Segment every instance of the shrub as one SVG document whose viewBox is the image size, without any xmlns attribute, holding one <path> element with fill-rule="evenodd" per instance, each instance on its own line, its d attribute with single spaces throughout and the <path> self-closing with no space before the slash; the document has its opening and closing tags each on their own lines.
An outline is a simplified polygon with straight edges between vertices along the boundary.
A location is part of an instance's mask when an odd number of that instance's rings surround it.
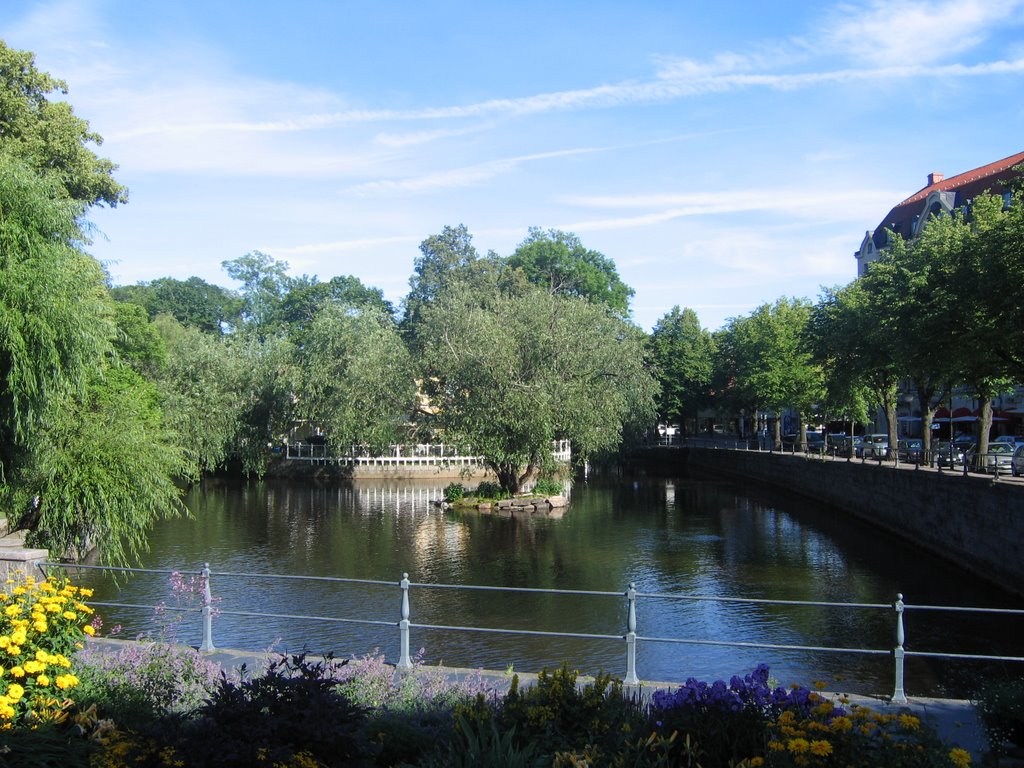
<svg viewBox="0 0 1024 768">
<path fill-rule="evenodd" d="M 446 502 L 453 503 L 463 499 L 466 493 L 466 488 L 461 484 L 453 482 L 444 488 L 444 499 Z"/>
<path fill-rule="evenodd" d="M 497 482 L 483 481 L 478 486 L 475 492 L 475 496 L 479 499 L 503 499 L 508 497 L 508 495 Z"/>
<path fill-rule="evenodd" d="M 594 745 L 604 754 L 615 754 L 634 734 L 643 721 L 642 706 L 624 696 L 621 683 L 604 674 L 597 675 L 594 682 L 581 687 L 577 686 L 577 673 L 564 665 L 552 672 L 541 670 L 536 685 L 520 689 L 518 676 L 513 676 L 511 688 L 502 700 L 492 703 L 481 695 L 471 704 L 456 707 L 457 733 L 463 723 L 479 736 L 486 734 L 487 723 L 492 720 L 502 734 L 514 732 L 516 746 L 535 745 L 549 761 L 558 752 L 569 751 L 581 745 Z"/>
<path fill-rule="evenodd" d="M 554 496 L 561 495 L 564 491 L 562 484 L 551 478 L 543 477 L 538 480 L 535 485 L 533 491 L 535 494 L 545 496 Z"/>
<path fill-rule="evenodd" d="M 994 753 L 1001 754 L 1007 741 L 1024 746 L 1024 679 L 1014 679 L 1010 678 L 993 681 L 986 684 L 976 697 L 978 711 L 983 723 L 990 747 Z"/>
<path fill-rule="evenodd" d="M 71 672 L 71 655 L 81 647 L 84 637 L 94 631 L 88 623 L 92 610 L 80 601 L 92 595 L 90 590 L 78 588 L 61 579 L 51 577 L 40 581 L 30 575 L 19 579 L 7 579 L 5 590 L 0 595 L 0 650 L 3 674 L 0 678 L 0 723 L 45 722 L 60 718 L 70 704 L 67 693 L 79 684 L 79 678 Z"/>
<path fill-rule="evenodd" d="M 192 648 L 161 642 L 126 642 L 117 652 L 89 647 L 76 658 L 81 684 L 74 699 L 82 709 L 95 704 L 99 712 L 122 725 L 133 726 L 170 714 L 185 714 L 200 706 L 216 689 L 220 676 L 220 667 Z"/>
<path fill-rule="evenodd" d="M 93 761 L 98 765 L 164 766 L 177 764 L 204 768 L 208 766 L 251 766 L 255 765 L 312 766 L 353 765 L 368 756 L 367 743 L 361 729 L 366 719 L 366 709 L 353 704 L 337 690 L 336 670 L 344 664 L 329 657 L 322 662 L 310 662 L 303 654 L 283 658 L 270 664 L 265 674 L 255 678 L 236 681 L 223 677 L 211 697 L 188 718 L 166 717 L 133 731 L 122 732 L 108 742 Z"/>
</svg>

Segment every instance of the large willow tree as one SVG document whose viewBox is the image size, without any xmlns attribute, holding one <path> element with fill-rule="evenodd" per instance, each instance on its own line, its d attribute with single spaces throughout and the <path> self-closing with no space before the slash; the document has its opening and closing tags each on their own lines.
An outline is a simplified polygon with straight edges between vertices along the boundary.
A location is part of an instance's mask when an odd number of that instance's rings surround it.
<svg viewBox="0 0 1024 768">
<path fill-rule="evenodd" d="M 653 417 L 657 384 L 645 362 L 643 333 L 606 306 L 582 298 L 559 295 L 531 285 L 515 292 L 483 292 L 468 286 L 455 287 L 424 308 L 422 330 L 431 398 L 446 433 L 481 455 L 507 491 L 516 492 L 552 466 L 552 440 L 571 439 L 576 459 L 616 448 L 630 424 L 648 424 Z"/>
</svg>

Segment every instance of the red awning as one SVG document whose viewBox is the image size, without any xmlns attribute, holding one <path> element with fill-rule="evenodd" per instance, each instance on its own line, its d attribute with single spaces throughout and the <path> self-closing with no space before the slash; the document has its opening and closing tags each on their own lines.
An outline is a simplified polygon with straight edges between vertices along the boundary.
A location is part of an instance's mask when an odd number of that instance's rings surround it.
<svg viewBox="0 0 1024 768">
<path fill-rule="evenodd" d="M 950 417 L 950 413 L 948 409 L 944 407 L 941 407 L 936 410 L 934 417 L 936 419 L 947 419 Z"/>
</svg>

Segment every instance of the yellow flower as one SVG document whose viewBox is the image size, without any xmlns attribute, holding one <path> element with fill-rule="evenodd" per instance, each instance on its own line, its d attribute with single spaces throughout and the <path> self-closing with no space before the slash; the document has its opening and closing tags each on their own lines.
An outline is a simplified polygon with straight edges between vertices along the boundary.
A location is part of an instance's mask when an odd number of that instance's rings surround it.
<svg viewBox="0 0 1024 768">
<path fill-rule="evenodd" d="M 58 688 L 62 690 L 77 686 L 80 681 L 75 675 L 71 674 L 57 676 L 55 679 L 55 683 Z"/>
<path fill-rule="evenodd" d="M 92 589 L 88 588 L 79 588 L 78 593 L 83 597 L 87 598 L 92 597 L 94 593 Z"/>
<path fill-rule="evenodd" d="M 96 631 L 94 627 L 90 625 L 86 625 L 82 627 L 84 633 L 90 636 L 94 636 Z"/>
<path fill-rule="evenodd" d="M 0 700 L 0 718 L 8 719 L 12 719 L 15 714 L 14 708 L 4 700 Z"/>
<path fill-rule="evenodd" d="M 62 615 L 64 618 L 70 621 L 73 621 L 77 619 L 77 614 L 71 611 L 65 611 Z"/>
<path fill-rule="evenodd" d="M 822 681 L 814 681 L 813 684 L 814 689 L 818 691 L 824 690 L 826 686 L 826 683 Z"/>
<path fill-rule="evenodd" d="M 13 683 L 8 686 L 6 696 L 11 702 L 16 702 L 22 699 L 24 695 L 24 687 L 16 683 Z"/>
<path fill-rule="evenodd" d="M 904 728 L 908 730 L 917 730 L 920 726 L 920 720 L 915 716 L 905 713 L 899 715 L 899 724 Z"/>
<path fill-rule="evenodd" d="M 28 660 L 23 665 L 25 672 L 29 674 L 35 674 L 43 671 L 47 668 L 45 664 L 36 660 Z"/>
<path fill-rule="evenodd" d="M 41 634 L 46 632 L 48 628 L 48 624 L 45 620 L 42 620 L 34 622 L 33 627 L 37 632 Z"/>
<path fill-rule="evenodd" d="M 754 757 L 749 760 L 748 765 L 752 768 L 759 768 L 764 765 L 764 758 L 759 756 L 758 757 Z"/>
<path fill-rule="evenodd" d="M 49 686 L 50 682 L 50 678 L 45 674 L 41 674 L 36 677 L 36 684 L 43 687 Z"/>
<path fill-rule="evenodd" d="M 832 753 L 832 746 L 828 741 L 822 740 L 811 741 L 810 748 L 811 753 L 817 756 L 826 756 Z"/>
<path fill-rule="evenodd" d="M 830 726 L 833 731 L 839 733 L 849 732 L 852 729 L 853 725 L 852 721 L 846 716 L 838 716 L 832 720 Z"/>
<path fill-rule="evenodd" d="M 970 754 L 966 750 L 959 748 L 953 748 L 949 754 L 949 758 L 956 768 L 967 768 L 971 762 Z"/>
<path fill-rule="evenodd" d="M 25 670 L 20 666 L 15 666 L 10 669 L 10 673 L 12 677 L 20 678 L 25 676 Z"/>
<path fill-rule="evenodd" d="M 9 655 L 13 657 L 20 656 L 22 651 L 21 647 L 14 645 L 10 645 L 6 650 Z"/>
<path fill-rule="evenodd" d="M 777 740 L 773 740 L 768 742 L 768 748 L 773 751 L 781 751 L 785 750 L 785 745 Z"/>
<path fill-rule="evenodd" d="M 15 603 L 7 606 L 4 610 L 5 615 L 9 617 L 13 617 L 19 615 L 21 612 L 21 608 L 20 604 Z"/>
<path fill-rule="evenodd" d="M 794 754 L 798 754 L 806 752 L 810 749 L 810 744 L 805 738 L 796 738 L 788 741 L 787 746 L 788 750 Z"/>
<path fill-rule="evenodd" d="M 2 635 L 0 638 L 0 648 L 6 648 L 10 643 L 10 637 L 6 635 Z"/>
</svg>

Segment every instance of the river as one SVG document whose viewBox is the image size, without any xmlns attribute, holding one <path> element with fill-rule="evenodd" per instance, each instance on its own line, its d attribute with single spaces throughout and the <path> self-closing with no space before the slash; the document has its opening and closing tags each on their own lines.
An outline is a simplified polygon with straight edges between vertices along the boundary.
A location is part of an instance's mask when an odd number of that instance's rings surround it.
<svg viewBox="0 0 1024 768">
<path fill-rule="evenodd" d="M 678 477 L 596 478 L 574 484 L 569 510 L 557 517 L 535 514 L 515 517 L 441 509 L 433 504 L 447 482 L 334 486 L 277 481 L 243 484 L 209 481 L 192 489 L 186 499 L 192 518 L 160 522 L 154 529 L 141 568 L 196 570 L 208 561 L 220 616 L 214 620 L 214 639 L 218 647 L 361 655 L 379 648 L 390 660 L 398 660 L 398 630 L 393 626 L 333 624 L 226 615 L 230 611 L 398 621 L 401 595 L 396 586 L 316 581 L 254 579 L 222 573 L 307 575 L 398 582 L 407 571 L 411 582 L 556 589 L 622 593 L 632 581 L 640 592 L 845 603 L 891 603 L 901 592 L 908 604 L 1022 607 L 1019 600 L 916 548 L 809 500 L 720 478 L 692 474 Z M 893 609 L 855 609 L 641 598 L 636 606 L 639 636 L 831 647 L 893 648 L 896 618 Z M 637 672 L 645 680 L 726 679 L 767 661 L 780 683 L 822 681 L 831 688 L 857 693 L 892 693 L 892 657 L 640 641 L 637 653 Z M 623 597 L 415 588 L 409 590 L 413 623 L 618 635 L 625 633 L 626 605 Z M 566 662 L 585 673 L 626 671 L 623 641 L 413 629 L 412 644 L 430 664 L 532 671 Z M 907 610 L 907 649 L 1019 655 L 1020 618 L 1015 626 L 982 617 Z M 185 604 L 171 593 L 166 575 L 120 576 L 117 582 L 85 570 L 75 577 L 97 588 L 96 600 L 175 606 Z M 136 609 L 102 609 L 106 630 L 120 623 L 123 637 L 174 632 L 184 642 L 199 644 L 199 621 L 178 622 L 180 614 Z M 966 695 L 974 669 L 964 664 L 911 659 L 907 668 L 907 692 L 912 695 Z"/>
</svg>

